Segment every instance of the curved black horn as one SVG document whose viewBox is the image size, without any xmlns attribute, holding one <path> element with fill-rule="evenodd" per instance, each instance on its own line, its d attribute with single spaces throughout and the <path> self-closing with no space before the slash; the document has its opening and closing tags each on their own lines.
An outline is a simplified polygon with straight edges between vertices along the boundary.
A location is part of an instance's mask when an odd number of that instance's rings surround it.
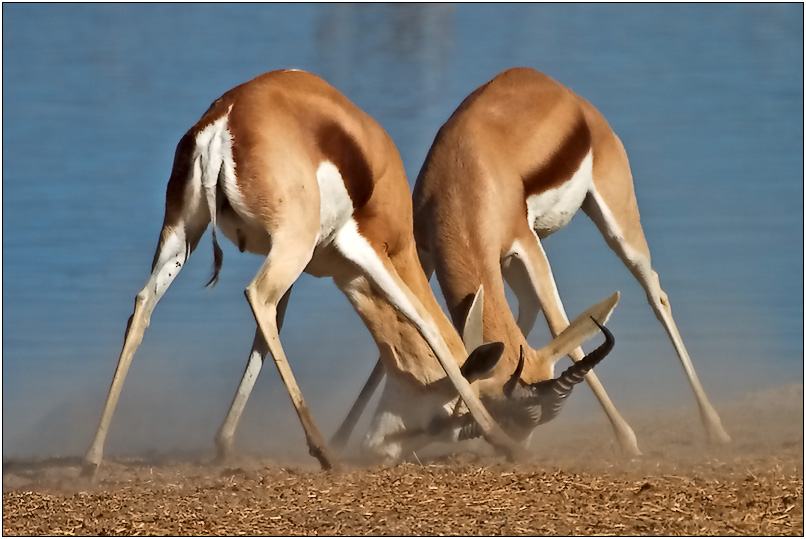
<svg viewBox="0 0 806 539">
<path fill-rule="evenodd" d="M 591 319 L 600 329 L 605 337 L 605 342 L 578 362 L 574 364 L 563 372 L 555 381 L 556 385 L 569 386 L 568 390 L 570 393 L 570 388 L 584 380 L 584 376 L 591 370 L 612 350 L 615 340 L 612 334 L 607 328 L 591 317 Z"/>
<path fill-rule="evenodd" d="M 601 330 L 605 337 L 605 342 L 578 362 L 567 369 L 557 378 L 536 383 L 531 386 L 533 392 L 541 401 L 541 412 L 538 425 L 547 422 L 555 417 L 559 412 L 565 400 L 572 391 L 573 387 L 584 380 L 584 376 L 598 364 L 613 348 L 615 340 L 611 332 L 592 317 L 590 317 Z"/>
<path fill-rule="evenodd" d="M 503 388 L 503 392 L 506 397 L 509 398 L 511 397 L 514 390 L 517 386 L 520 380 L 521 375 L 524 367 L 524 355 L 523 346 L 521 345 L 518 365 L 512 375 Z"/>
</svg>

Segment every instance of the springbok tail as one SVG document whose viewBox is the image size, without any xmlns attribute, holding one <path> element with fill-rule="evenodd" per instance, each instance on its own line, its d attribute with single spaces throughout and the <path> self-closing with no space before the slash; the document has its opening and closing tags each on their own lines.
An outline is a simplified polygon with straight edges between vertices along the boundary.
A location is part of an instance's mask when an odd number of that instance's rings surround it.
<svg viewBox="0 0 806 539">
<path fill-rule="evenodd" d="M 223 262 L 223 252 L 220 247 L 217 237 L 217 221 L 216 223 L 218 182 L 222 171 L 222 163 L 212 163 L 208 162 L 202 169 L 202 183 L 205 193 L 210 216 L 214 258 L 213 274 L 206 286 L 212 288 L 217 284 Z"/>
<path fill-rule="evenodd" d="M 223 252 L 218 244 L 214 218 L 213 223 L 212 238 L 214 254 L 214 261 L 213 274 L 210 280 L 205 286 L 211 288 L 217 284 L 221 268 L 223 264 Z"/>
</svg>

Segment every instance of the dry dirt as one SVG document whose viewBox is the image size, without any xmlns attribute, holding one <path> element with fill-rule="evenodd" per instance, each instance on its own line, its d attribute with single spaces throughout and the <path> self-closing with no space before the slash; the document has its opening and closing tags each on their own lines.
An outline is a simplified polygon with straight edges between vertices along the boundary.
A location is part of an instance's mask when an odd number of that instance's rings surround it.
<svg viewBox="0 0 806 539">
<path fill-rule="evenodd" d="M 755 394 L 719 407 L 734 442 L 716 448 L 706 443 L 697 417 L 688 410 L 629 415 L 645 456 L 627 460 L 616 451 L 608 428 L 595 420 L 558 421 L 543 428 L 527 462 L 507 463 L 477 445 L 447 456 L 417 456 L 415 461 L 387 467 L 350 467 L 338 473 L 318 472 L 310 458 L 301 463 L 278 462 L 267 457 L 245 457 L 227 466 L 208 465 L 204 459 L 173 456 L 135 460 L 106 460 L 94 485 L 77 479 L 79 459 L 3 463 L 3 535 L 595 535 L 803 535 L 803 385 L 796 385 Z"/>
</svg>

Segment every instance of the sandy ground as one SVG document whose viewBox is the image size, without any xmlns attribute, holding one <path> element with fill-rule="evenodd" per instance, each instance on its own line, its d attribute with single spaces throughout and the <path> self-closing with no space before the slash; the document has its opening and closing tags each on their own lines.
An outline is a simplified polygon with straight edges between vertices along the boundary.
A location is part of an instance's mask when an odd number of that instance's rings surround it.
<svg viewBox="0 0 806 539">
<path fill-rule="evenodd" d="M 338 473 L 318 471 L 311 459 L 282 463 L 264 456 L 242 458 L 225 466 L 208 465 L 204 458 L 172 455 L 135 460 L 106 460 L 94 484 L 78 479 L 80 458 L 30 462 L 3 462 L 3 535 L 572 535 L 803 535 L 803 385 L 795 385 L 749 395 L 719 408 L 734 440 L 729 446 L 707 445 L 697 417 L 682 411 L 650 412 L 631 420 L 645 456 L 630 460 L 619 454 L 606 425 L 599 419 L 546 425 L 534 441 L 528 461 L 509 463 L 489 453 L 483 445 L 455 446 L 393 466 L 364 468 L 353 465 Z"/>
</svg>

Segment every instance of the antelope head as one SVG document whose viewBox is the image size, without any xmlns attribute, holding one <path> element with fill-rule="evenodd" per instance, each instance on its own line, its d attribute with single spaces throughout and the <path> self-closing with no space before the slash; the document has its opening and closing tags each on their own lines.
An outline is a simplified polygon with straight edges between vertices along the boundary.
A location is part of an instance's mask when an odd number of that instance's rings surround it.
<svg viewBox="0 0 806 539">
<path fill-rule="evenodd" d="M 545 361 L 552 363 L 599 329 L 604 334 L 605 342 L 556 377 L 528 384 L 522 377 L 525 363 L 524 350 L 521 345 L 518 364 L 502 388 L 503 397 L 482 393 L 481 398 L 489 412 L 507 434 L 516 440 L 524 440 L 538 426 L 546 423 L 557 416 L 575 386 L 583 381 L 586 374 L 594 368 L 613 348 L 615 340 L 611 332 L 596 319 L 606 320 L 618 302 L 619 297 L 617 293 L 584 312 L 549 345 L 539 351 Z M 472 331 L 467 331 L 473 317 L 469 314 L 465 329 L 465 345 L 480 350 L 487 348 L 496 350 L 494 354 L 471 354 L 461 370 L 463 375 L 471 382 L 485 377 L 495 367 L 503 349 L 502 343 L 492 343 L 476 346 Z M 432 429 L 449 427 L 458 428 L 458 441 L 479 437 L 480 430 L 469 414 L 455 414 L 449 422 L 443 421 L 432 425 Z M 473 304 L 471 310 L 482 307 Z"/>
</svg>

